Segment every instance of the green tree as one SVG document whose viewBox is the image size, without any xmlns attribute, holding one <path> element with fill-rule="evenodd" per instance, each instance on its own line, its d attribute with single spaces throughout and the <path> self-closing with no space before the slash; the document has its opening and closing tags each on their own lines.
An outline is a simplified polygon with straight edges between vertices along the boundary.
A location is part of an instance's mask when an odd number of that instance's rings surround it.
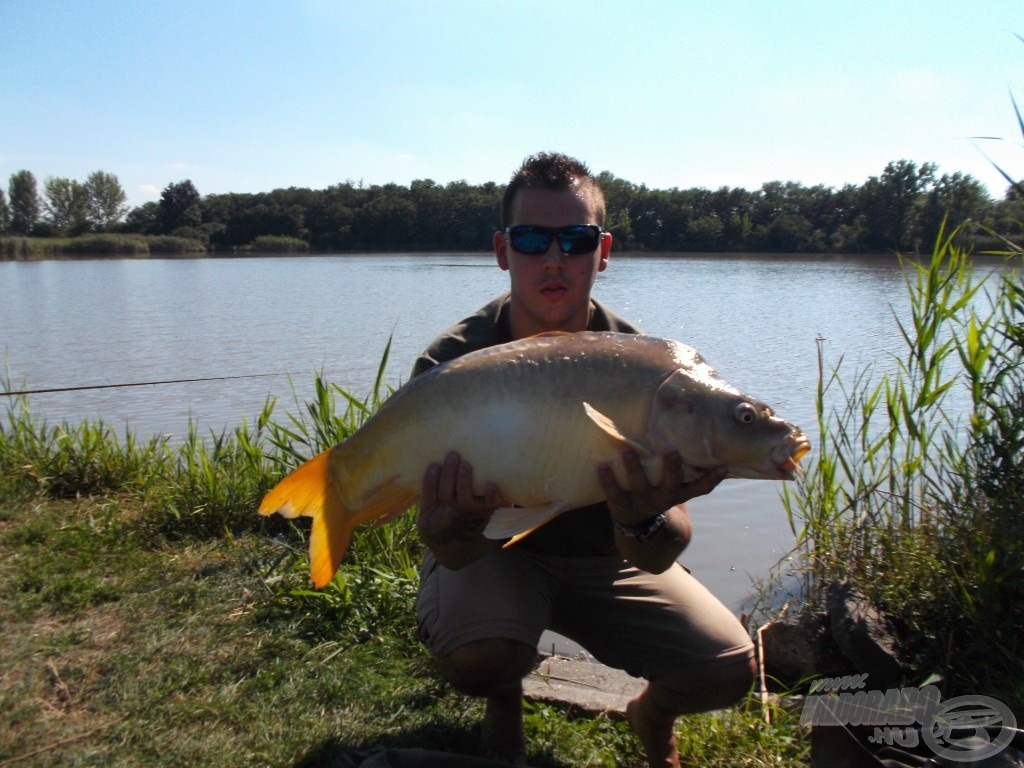
<svg viewBox="0 0 1024 768">
<path fill-rule="evenodd" d="M 668 252 L 686 250 L 685 236 L 689 220 L 689 213 L 684 200 L 685 193 L 676 188 L 649 191 L 641 187 L 635 211 L 632 216 L 632 230 L 636 237 L 638 247 L 655 251 Z"/>
<path fill-rule="evenodd" d="M 418 179 L 411 182 L 409 190 L 409 200 L 416 209 L 416 217 L 412 235 L 414 241 L 408 244 L 412 247 L 443 247 L 447 245 L 446 240 L 450 237 L 456 216 L 451 207 L 451 196 L 447 194 L 445 188 L 439 185 L 431 179 Z"/>
<path fill-rule="evenodd" d="M 783 213 L 768 226 L 764 236 L 762 246 L 775 251 L 794 253 L 819 252 L 825 250 L 824 238 L 820 230 L 816 230 L 813 225 L 805 216 L 795 213 Z"/>
<path fill-rule="evenodd" d="M 170 234 L 179 229 L 198 227 L 202 222 L 201 197 L 191 180 L 186 180 L 182 182 L 169 184 L 162 192 L 159 203 L 158 220 L 160 232 L 164 234 Z"/>
<path fill-rule="evenodd" d="M 355 213 L 352 225 L 352 233 L 360 246 L 379 250 L 411 248 L 415 243 L 416 207 L 409 197 L 409 190 L 396 184 L 388 184 L 383 186 L 374 185 L 370 190 L 370 197 Z"/>
<path fill-rule="evenodd" d="M 919 218 L 919 238 L 922 247 L 928 243 L 934 243 L 944 220 L 951 226 L 957 226 L 968 221 L 979 222 L 992 208 L 992 202 L 982 184 L 971 176 L 958 172 L 951 174 L 944 174 L 937 180 L 924 198 Z"/>
<path fill-rule="evenodd" d="M 494 232 L 499 228 L 501 190 L 493 183 L 476 186 L 461 180 L 448 183 L 445 189 L 445 194 L 448 198 L 448 206 L 451 225 L 446 241 L 449 247 L 455 250 L 466 251 L 486 250 L 490 248 Z"/>
<path fill-rule="evenodd" d="M 722 223 L 714 213 L 696 218 L 690 219 L 686 228 L 686 250 L 705 251 L 714 251 L 719 247 L 724 228 Z"/>
<path fill-rule="evenodd" d="M 125 217 L 125 229 L 130 232 L 137 232 L 143 234 L 157 234 L 160 230 L 160 205 L 156 202 L 148 202 L 130 210 Z"/>
<path fill-rule="evenodd" d="M 39 218 L 40 204 L 36 180 L 33 174 L 27 170 L 21 170 L 11 175 L 9 185 L 10 231 L 16 234 L 29 235 L 35 226 Z"/>
<path fill-rule="evenodd" d="M 119 222 L 129 210 L 127 203 L 127 197 L 116 175 L 95 170 L 87 179 L 84 185 L 88 210 L 88 216 L 93 228 L 99 231 L 107 231 Z"/>
<path fill-rule="evenodd" d="M 44 199 L 43 206 L 55 232 L 62 235 L 71 234 L 79 234 L 89 229 L 88 202 L 85 187 L 76 180 L 58 177 L 48 177 L 44 183 Z"/>
<path fill-rule="evenodd" d="M 3 189 L 0 189 L 0 234 L 6 233 L 10 228 L 10 209 L 7 200 L 6 194 Z"/>
<path fill-rule="evenodd" d="M 880 177 L 870 177 L 861 190 L 860 208 L 865 217 L 867 228 L 865 234 L 866 244 L 869 248 L 879 250 L 912 250 L 918 241 L 918 215 L 923 197 L 933 184 L 936 164 L 926 162 L 919 166 L 912 161 L 900 160 L 888 164 Z"/>
<path fill-rule="evenodd" d="M 723 186 L 713 192 L 709 201 L 710 208 L 722 226 L 719 242 L 721 247 L 727 250 L 741 250 L 748 246 L 748 242 L 753 228 L 751 217 L 754 196 L 747 190 L 740 188 L 731 188 Z"/>
</svg>

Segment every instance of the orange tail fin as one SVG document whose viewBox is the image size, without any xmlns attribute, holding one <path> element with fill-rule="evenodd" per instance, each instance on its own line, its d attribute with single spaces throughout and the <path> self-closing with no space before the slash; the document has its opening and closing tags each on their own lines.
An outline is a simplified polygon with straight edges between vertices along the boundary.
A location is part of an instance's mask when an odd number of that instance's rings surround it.
<svg viewBox="0 0 1024 768">
<path fill-rule="evenodd" d="M 331 477 L 329 461 L 333 449 L 329 449 L 307 461 L 279 482 L 263 499 L 258 510 L 261 515 L 277 513 L 289 518 L 304 516 L 314 518 L 309 541 L 310 575 L 315 586 L 320 589 L 329 582 L 338 568 L 350 543 L 353 531 L 358 524 L 383 516 L 384 522 L 398 515 L 417 499 L 417 492 L 390 484 L 378 489 L 359 510 L 353 511 L 346 507 Z"/>
<path fill-rule="evenodd" d="M 261 515 L 277 513 L 289 518 L 304 516 L 313 517 L 309 547 L 311 579 L 319 589 L 328 583 L 337 569 L 348 547 L 356 522 L 354 517 L 341 501 L 330 476 L 328 462 L 331 450 L 327 450 L 306 462 L 279 482 L 263 499 L 258 510 Z"/>
</svg>

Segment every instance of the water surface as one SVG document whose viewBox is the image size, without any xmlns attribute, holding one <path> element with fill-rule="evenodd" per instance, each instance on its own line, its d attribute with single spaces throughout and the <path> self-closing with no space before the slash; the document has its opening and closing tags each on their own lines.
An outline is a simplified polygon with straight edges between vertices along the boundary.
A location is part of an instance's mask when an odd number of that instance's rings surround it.
<svg viewBox="0 0 1024 768">
<path fill-rule="evenodd" d="M 138 433 L 183 435 L 190 418 L 216 432 L 258 414 L 269 395 L 279 398 L 278 408 L 293 408 L 292 393 L 309 398 L 314 370 L 359 396 L 368 392 L 389 337 L 393 342 L 387 380 L 396 386 L 406 379 L 413 360 L 435 335 L 507 288 L 508 278 L 487 254 L 398 254 L 390 255 L 204 259 L 0 262 L 0 352 L 14 388 L 39 389 L 217 377 L 253 377 L 201 382 L 32 395 L 32 410 L 52 421 L 100 418 Z M 890 370 L 902 348 L 894 318 L 908 312 L 904 275 L 892 257 L 725 255 L 633 256 L 614 254 L 607 270 L 598 277 L 593 296 L 649 333 L 681 340 L 697 348 L 729 381 L 766 402 L 813 435 L 818 338 L 832 363 L 845 356 L 844 368 L 871 363 Z M 737 611 L 749 602 L 752 580 L 766 576 L 771 566 L 790 551 L 794 540 L 779 500 L 780 483 L 729 479 L 710 496 L 690 503 L 695 539 L 682 560 L 712 590 Z"/>
</svg>

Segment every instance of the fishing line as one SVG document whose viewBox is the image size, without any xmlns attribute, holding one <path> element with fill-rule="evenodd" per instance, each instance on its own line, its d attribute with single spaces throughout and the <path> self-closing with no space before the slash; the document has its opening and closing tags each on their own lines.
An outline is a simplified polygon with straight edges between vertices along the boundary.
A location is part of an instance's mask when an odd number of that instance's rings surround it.
<svg viewBox="0 0 1024 768">
<path fill-rule="evenodd" d="M 32 389 L 0 392 L 0 396 L 18 396 L 50 393 L 119 388 L 150 386 L 168 384 L 204 382 L 294 375 L 290 373 L 267 373 L 265 374 L 241 375 L 152 381 L 63 387 Z"/>
</svg>

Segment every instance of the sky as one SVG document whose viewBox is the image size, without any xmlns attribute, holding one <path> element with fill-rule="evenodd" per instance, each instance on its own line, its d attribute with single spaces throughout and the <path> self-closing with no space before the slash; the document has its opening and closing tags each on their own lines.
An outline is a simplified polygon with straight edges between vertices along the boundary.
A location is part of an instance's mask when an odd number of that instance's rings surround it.
<svg viewBox="0 0 1024 768">
<path fill-rule="evenodd" d="M 259 192 L 290 186 L 320 189 L 343 182 L 406 185 L 414 179 L 504 184 L 526 156 L 541 151 L 563 151 L 600 170 L 653 189 L 729 186 L 754 190 L 770 180 L 839 187 L 880 175 L 889 161 L 933 162 L 941 173 L 968 173 L 1000 197 L 1007 185 L 991 161 L 1024 178 L 1024 148 L 1011 97 L 1024 98 L 1024 0 L 277 0 L 0 0 L 0 187 L 16 170 L 30 170 L 41 186 L 48 176 L 83 180 L 96 169 L 117 175 L 133 206 L 156 200 L 167 185 L 190 179 L 200 193 Z"/>
</svg>

